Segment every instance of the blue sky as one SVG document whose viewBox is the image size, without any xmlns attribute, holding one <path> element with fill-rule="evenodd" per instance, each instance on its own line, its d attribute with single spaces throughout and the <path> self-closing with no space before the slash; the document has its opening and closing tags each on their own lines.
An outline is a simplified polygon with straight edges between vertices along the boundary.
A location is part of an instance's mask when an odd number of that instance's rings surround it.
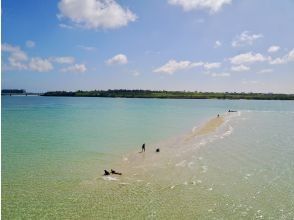
<svg viewBox="0 0 294 220">
<path fill-rule="evenodd" d="M 2 67 L 2 88 L 21 88 L 31 91 L 113 89 L 144 89 L 206 91 L 269 92 L 294 93 L 294 0 L 288 0 L 155 0 L 142 1 L 132 0 L 28 0 L 24 1 L 12 0 L 2 0 Z"/>
</svg>

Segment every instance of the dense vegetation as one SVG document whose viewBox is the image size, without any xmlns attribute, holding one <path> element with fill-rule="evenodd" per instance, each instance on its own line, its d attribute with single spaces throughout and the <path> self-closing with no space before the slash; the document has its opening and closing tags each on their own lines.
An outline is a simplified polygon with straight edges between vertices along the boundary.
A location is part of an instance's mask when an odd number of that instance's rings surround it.
<svg viewBox="0 0 294 220">
<path fill-rule="evenodd" d="M 178 99 L 245 99 L 268 100 L 294 100 L 294 94 L 284 94 L 262 93 L 231 93 L 225 92 L 227 93 L 209 92 L 200 92 L 194 91 L 196 92 L 176 91 L 163 91 L 141 90 L 124 90 L 110 90 L 102 91 L 104 90 L 85 91 L 81 91 L 81 90 L 74 92 L 59 91 L 49 92 L 44 93 L 43 96 L 60 96 L 83 97 L 111 97 L 116 98 L 114 97 L 127 98 L 158 98 L 165 99 L 163 98 Z"/>
<path fill-rule="evenodd" d="M 5 89 L 1 90 L 1 95 L 6 96 L 16 96 L 21 95 L 19 96 L 27 95 L 25 96 L 30 95 L 35 95 L 33 96 L 43 95 L 40 93 L 30 92 L 26 92 L 26 90 L 22 89 Z"/>
<path fill-rule="evenodd" d="M 22 89 L 2 89 L 1 93 L 4 94 L 26 94 L 26 90 Z"/>
</svg>

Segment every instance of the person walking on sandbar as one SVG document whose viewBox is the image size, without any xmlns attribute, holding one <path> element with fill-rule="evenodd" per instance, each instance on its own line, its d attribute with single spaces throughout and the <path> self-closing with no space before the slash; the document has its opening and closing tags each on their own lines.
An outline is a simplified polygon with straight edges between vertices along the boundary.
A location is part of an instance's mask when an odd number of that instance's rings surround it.
<svg viewBox="0 0 294 220">
<path fill-rule="evenodd" d="M 140 152 L 145 152 L 145 142 L 142 146 L 142 151 Z"/>
</svg>

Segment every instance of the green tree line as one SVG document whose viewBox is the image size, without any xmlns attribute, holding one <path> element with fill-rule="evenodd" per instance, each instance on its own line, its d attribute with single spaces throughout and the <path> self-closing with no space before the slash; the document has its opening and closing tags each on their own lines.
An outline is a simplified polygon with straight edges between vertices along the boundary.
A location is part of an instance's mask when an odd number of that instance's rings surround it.
<svg viewBox="0 0 294 220">
<path fill-rule="evenodd" d="M 54 96 L 85 97 L 101 97 L 124 98 L 157 98 L 166 99 L 164 98 L 171 99 L 243 99 L 266 100 L 294 100 L 294 94 L 285 94 L 263 93 L 239 93 L 223 92 L 225 93 L 219 92 L 202 92 L 194 91 L 196 92 L 184 91 L 167 91 L 161 90 L 163 91 L 143 90 L 130 90 L 121 89 L 117 90 L 103 90 L 83 91 L 79 90 L 74 92 L 60 91 L 53 91 L 42 94 L 44 96 Z"/>
</svg>

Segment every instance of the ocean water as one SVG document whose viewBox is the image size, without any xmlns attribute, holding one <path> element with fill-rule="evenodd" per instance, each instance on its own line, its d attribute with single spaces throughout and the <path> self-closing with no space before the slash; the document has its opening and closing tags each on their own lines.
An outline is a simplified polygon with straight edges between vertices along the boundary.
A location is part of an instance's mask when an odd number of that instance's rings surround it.
<svg viewBox="0 0 294 220">
<path fill-rule="evenodd" d="M 294 101 L 206 100 L 115 99 L 107 98 L 40 97 L 36 96 L 18 97 L 2 97 L 2 219 L 294 219 Z M 224 117 L 225 123 L 210 134 L 187 139 L 187 135 L 218 114 Z M 102 177 L 103 170 L 112 168 L 123 173 L 121 176 Z M 142 143 L 146 143 L 146 153 L 139 153 Z M 228 109 L 238 110 L 238 113 L 227 113 Z M 161 149 L 160 153 L 154 152 L 157 147 Z"/>
</svg>

